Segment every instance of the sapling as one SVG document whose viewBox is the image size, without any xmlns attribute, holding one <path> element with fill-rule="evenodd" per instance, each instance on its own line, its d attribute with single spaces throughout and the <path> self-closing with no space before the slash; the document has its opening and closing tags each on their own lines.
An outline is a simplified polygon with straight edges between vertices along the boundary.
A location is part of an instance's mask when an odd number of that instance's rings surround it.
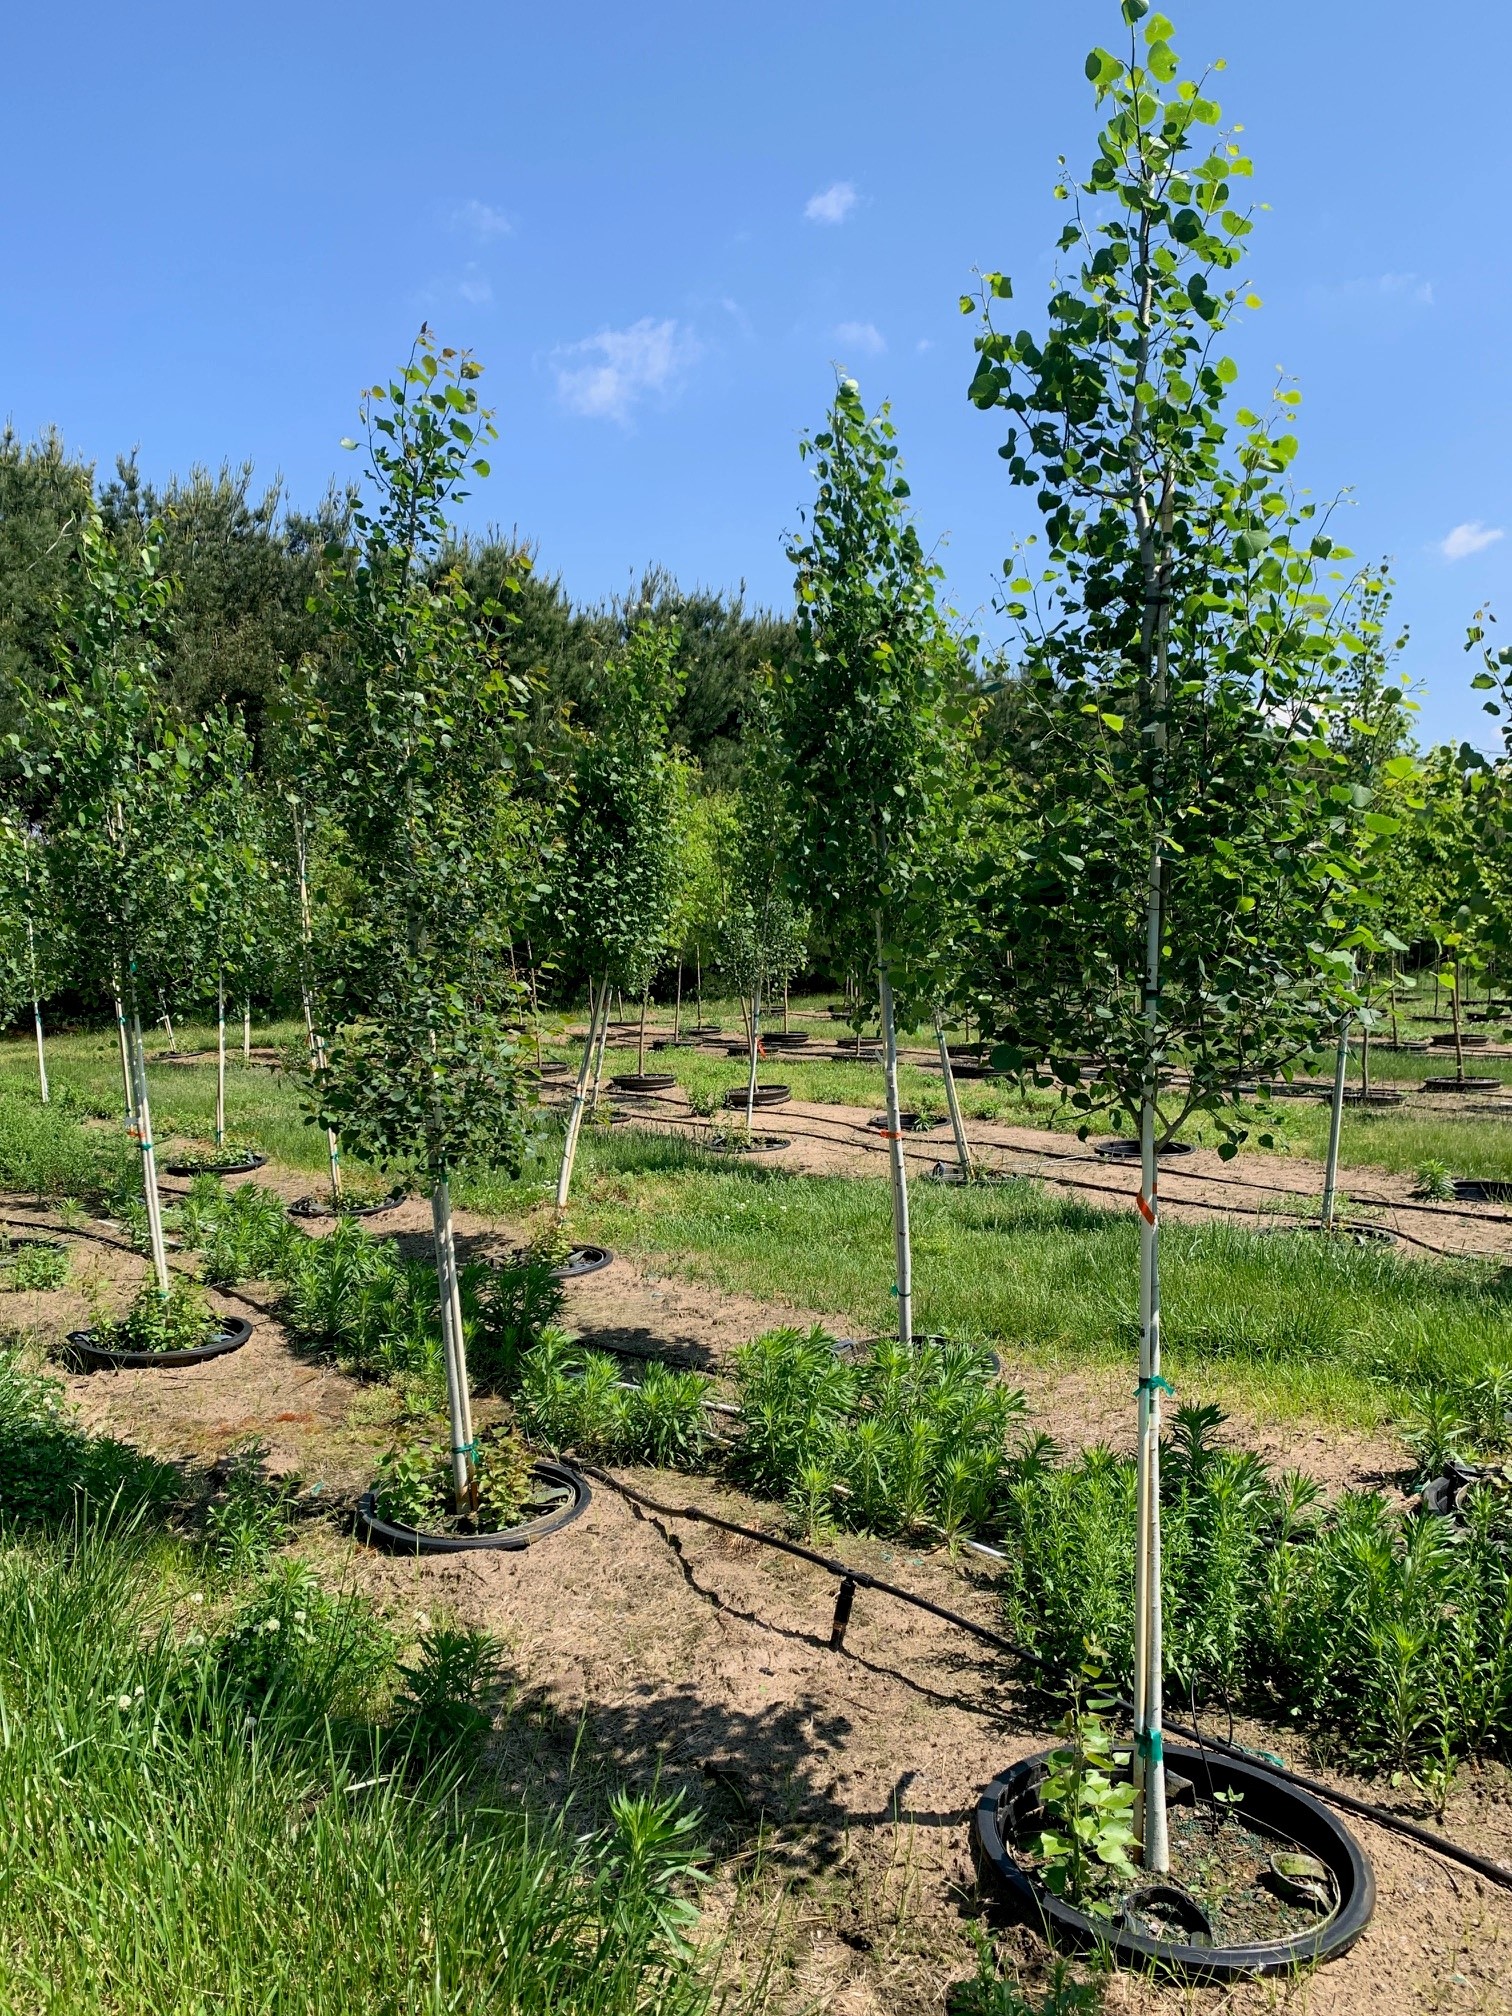
<svg viewBox="0 0 1512 2016">
<path fill-rule="evenodd" d="M 956 780 L 950 745 L 969 716 L 960 656 L 935 603 L 940 568 L 927 557 L 910 517 L 889 410 L 868 415 L 854 379 L 841 378 L 825 428 L 801 445 L 817 479 L 806 534 L 788 547 L 797 572 L 799 651 L 776 689 L 776 732 L 784 760 L 794 886 L 849 969 L 875 971 L 883 1035 L 899 1337 L 912 1337 L 912 1265 L 907 1184 L 899 1117 L 894 968 L 913 949 L 915 922 L 909 899 L 932 821 Z M 854 1020 L 858 1045 L 863 1012 L 858 992 Z"/>
<path fill-rule="evenodd" d="M 1201 85 L 1178 81 L 1169 21 L 1141 0 L 1123 0 L 1127 52 L 1093 51 L 1087 73 L 1111 114 L 1060 247 L 1080 263 L 1052 292 L 1046 335 L 999 331 L 992 316 L 1013 286 L 994 272 L 962 310 L 983 314 L 971 400 L 1011 416 L 1001 453 L 1013 480 L 1036 490 L 1052 565 L 1034 582 L 1026 564 L 1011 573 L 1006 611 L 1022 628 L 1023 656 L 1011 695 L 1023 727 L 1005 743 L 999 792 L 1006 842 L 983 874 L 993 1023 L 1009 1068 L 1095 1051 L 1104 1061 L 1070 1096 L 1081 1115 L 1112 1106 L 1132 1122 L 1140 1138 L 1140 1302 L 1134 1688 L 1137 1819 L 1147 1869 L 1166 1869 L 1162 1712 L 1160 1419 L 1162 1395 L 1158 1153 L 1190 1112 L 1217 1115 L 1231 1157 L 1246 1134 L 1235 1109 L 1238 1079 L 1301 1055 L 1352 997 L 1352 949 L 1380 945 L 1358 914 L 1372 848 L 1397 829 L 1330 736 L 1340 665 L 1363 641 L 1349 625 L 1362 599 L 1319 578 L 1336 550 L 1313 502 L 1296 502 L 1283 483 L 1297 443 L 1285 429 L 1298 395 L 1282 389 L 1270 423 L 1241 409 L 1233 448 L 1224 404 L 1238 368 L 1217 347 L 1243 293 L 1236 274 L 1251 220 L 1233 206 L 1233 185 L 1251 170 L 1236 142 L 1201 143 L 1220 113 Z M 1173 1052 L 1187 1068 L 1171 1109 L 1162 1106 Z"/>
<path fill-rule="evenodd" d="M 584 1059 L 592 1059 L 592 1082 L 575 1095 L 557 1188 L 557 1209 L 566 1209 L 585 1096 L 596 1109 L 608 1028 L 611 991 L 645 999 L 671 931 L 678 886 L 678 858 L 687 792 L 685 772 L 668 741 L 671 712 L 682 686 L 677 633 L 641 611 L 622 644 L 605 662 L 595 687 L 596 724 L 576 736 L 572 785 L 553 901 L 558 934 L 581 968 L 598 977 L 600 998 L 596 1033 L 592 1011 Z"/>
<path fill-rule="evenodd" d="M 475 1452 L 466 1359 L 462 1286 L 452 1222 L 451 1178 L 463 1161 L 518 1171 L 525 1147 L 524 1102 L 509 1023 L 519 1015 L 494 1013 L 500 970 L 520 902 L 510 788 L 525 759 L 519 730 L 528 687 L 508 672 L 486 620 L 505 613 L 494 603 L 475 605 L 446 556 L 452 544 L 446 511 L 489 466 L 479 450 L 495 433 L 475 391 L 480 366 L 421 332 L 404 368 L 362 401 L 371 495 L 353 510 L 355 546 L 328 548 L 325 607 L 338 647 L 319 671 L 312 696 L 318 733 L 312 738 L 338 818 L 331 853 L 347 884 L 342 929 L 333 935 L 323 987 L 332 1009 L 334 1039 L 308 1081 L 318 1119 L 381 1166 L 413 1155 L 427 1173 L 451 1438 L 449 1461 L 458 1512 L 476 1505 Z"/>
<path fill-rule="evenodd" d="M 141 1027 L 141 1007 L 174 967 L 189 893 L 193 849 L 187 843 L 187 806 L 204 747 L 198 729 L 174 715 L 165 700 L 159 662 L 172 588 L 160 571 L 160 533 L 151 526 L 132 551 L 118 546 L 96 515 L 82 528 L 55 642 L 55 671 L 32 698 L 21 758 L 30 784 L 48 795 L 49 852 L 83 976 L 114 991 L 129 1120 L 141 1154 L 143 1188 L 157 1290 L 166 1299 L 170 1290 Z"/>
</svg>

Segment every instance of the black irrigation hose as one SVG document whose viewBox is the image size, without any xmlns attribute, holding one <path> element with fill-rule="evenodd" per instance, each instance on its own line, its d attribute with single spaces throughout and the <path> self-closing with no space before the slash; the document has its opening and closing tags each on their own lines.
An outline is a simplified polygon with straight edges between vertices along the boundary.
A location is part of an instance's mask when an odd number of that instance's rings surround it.
<svg viewBox="0 0 1512 2016">
<path fill-rule="evenodd" d="M 631 1502 L 659 1516 L 701 1523 L 772 1548 L 820 1568 L 840 1582 L 831 1639 L 833 1649 L 841 1649 L 856 1590 L 865 1587 L 926 1612 L 1059 1682 L 1065 1678 L 1053 1662 L 1010 1639 L 916 1593 L 809 1548 L 690 1505 L 670 1506 L 647 1496 L 597 1466 L 579 1462 L 577 1468 Z M 1512 1870 L 1384 1808 L 1285 1767 L 1257 1760 L 1253 1753 L 1218 1736 L 1202 1737 L 1198 1731 L 1172 1719 L 1164 1724 L 1169 1731 L 1204 1748 L 1227 1752 L 1312 1795 L 1410 1840 L 1502 1887 L 1512 1890 Z M 1132 1712 L 1128 1698 L 1120 1696 L 1116 1705 L 1126 1713 Z"/>
</svg>

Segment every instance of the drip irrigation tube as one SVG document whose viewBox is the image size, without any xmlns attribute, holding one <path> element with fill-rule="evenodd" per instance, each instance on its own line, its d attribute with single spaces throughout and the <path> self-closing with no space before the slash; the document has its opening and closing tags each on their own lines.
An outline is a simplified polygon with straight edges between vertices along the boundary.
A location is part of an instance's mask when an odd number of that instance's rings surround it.
<svg viewBox="0 0 1512 2016">
<path fill-rule="evenodd" d="M 650 1498 L 596 1465 L 580 1462 L 578 1469 L 634 1504 L 662 1517 L 701 1523 L 769 1547 L 820 1568 L 840 1583 L 830 1640 L 832 1648 L 841 1651 L 857 1590 L 870 1589 L 927 1613 L 1045 1675 L 1063 1683 L 1065 1675 L 1051 1661 L 999 1633 L 922 1596 L 813 1549 L 690 1505 L 675 1506 Z M 1480 1855 L 1384 1808 L 1290 1769 L 1267 1762 L 1258 1767 L 1255 1756 L 1241 1746 L 1167 1718 L 1165 1730 L 1200 1747 L 1234 1757 L 1328 1803 L 1408 1839 L 1502 1887 L 1512 1890 L 1512 1868 Z M 1127 1713 L 1131 1704 L 1121 1696 L 1116 1704 Z"/>
</svg>

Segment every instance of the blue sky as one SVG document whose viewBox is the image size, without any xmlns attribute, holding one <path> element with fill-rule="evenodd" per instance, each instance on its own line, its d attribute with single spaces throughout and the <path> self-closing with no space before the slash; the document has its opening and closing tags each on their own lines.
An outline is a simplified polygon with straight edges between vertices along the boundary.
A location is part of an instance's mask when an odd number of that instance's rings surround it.
<svg viewBox="0 0 1512 2016">
<path fill-rule="evenodd" d="M 503 437 L 471 522 L 519 527 L 578 598 L 622 590 L 647 562 L 780 605 L 790 589 L 781 543 L 805 494 L 796 441 L 821 416 L 837 362 L 893 404 L 923 530 L 944 537 L 952 600 L 993 635 L 992 580 L 1033 511 L 995 456 L 1000 424 L 966 405 L 971 330 L 955 306 L 976 265 L 1011 272 L 1023 321 L 1038 317 L 1062 211 L 1050 198 L 1057 152 L 1083 166 L 1097 126 L 1082 58 L 1118 32 L 1115 0 L 702 4 L 398 7 L 385 0 L 106 6 L 86 1 L 10 15 L 0 206 L 6 252 L 0 287 L 0 410 L 23 434 L 55 421 L 76 449 L 104 463 L 134 445 L 150 475 L 248 457 L 306 504 L 353 465 L 337 444 L 352 427 L 357 389 L 396 363 L 421 319 L 482 358 Z M 1256 396 L 1279 364 L 1303 389 L 1301 478 L 1322 497 L 1350 488 L 1345 534 L 1360 556 L 1394 555 L 1427 732 L 1486 738 L 1459 643 L 1477 605 L 1498 598 L 1512 638 L 1512 381 L 1503 98 L 1510 16 L 1491 0 L 1429 10 L 1397 0 L 1168 0 L 1186 65 L 1227 58 L 1215 92 L 1254 150 L 1254 198 L 1272 205 L 1253 238 L 1252 274 L 1266 305 L 1234 345 Z"/>
</svg>

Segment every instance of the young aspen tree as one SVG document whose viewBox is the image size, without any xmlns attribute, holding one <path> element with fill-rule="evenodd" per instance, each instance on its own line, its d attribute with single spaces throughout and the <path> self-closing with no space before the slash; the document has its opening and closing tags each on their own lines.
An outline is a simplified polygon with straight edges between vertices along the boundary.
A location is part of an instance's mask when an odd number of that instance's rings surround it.
<svg viewBox="0 0 1512 2016">
<path fill-rule="evenodd" d="M 776 720 L 792 827 L 792 878 L 801 901 L 824 923 L 832 951 L 846 969 L 876 974 L 883 1035 L 899 1337 L 912 1340 L 912 1284 L 907 1189 L 898 1094 L 894 970 L 911 953 L 911 892 L 929 835 L 956 774 L 950 750 L 969 714 L 960 686 L 957 654 L 935 602 L 940 568 L 926 556 L 905 504 L 908 495 L 887 406 L 869 416 L 853 379 L 842 378 L 825 428 L 801 445 L 817 479 L 806 532 L 787 549 L 797 572 L 798 650 L 777 691 Z"/>
<path fill-rule="evenodd" d="M 448 555 L 448 510 L 489 467 L 478 450 L 496 433 L 476 394 L 479 366 L 421 332 L 404 369 L 363 396 L 370 492 L 353 513 L 354 544 L 329 548 L 326 602 L 334 646 L 314 683 L 313 740 L 333 821 L 330 850 L 347 892 L 342 930 L 332 934 L 323 982 L 334 1025 L 325 1067 L 310 1079 L 319 1120 L 370 1162 L 419 1161 L 430 1186 L 456 1506 L 462 1512 L 475 1501 L 474 1444 L 449 1183 L 461 1163 L 518 1170 L 526 1144 L 525 1112 L 514 1043 L 498 1006 L 516 897 L 511 783 L 526 759 L 519 727 L 527 688 L 504 668 L 484 623 L 498 608 L 473 603 Z"/>
<path fill-rule="evenodd" d="M 1146 1868 L 1165 1869 L 1159 1447 L 1162 1392 L 1157 1154 L 1191 1111 L 1216 1115 L 1230 1156 L 1245 1135 L 1233 1106 L 1241 1076 L 1287 1065 L 1352 1001 L 1353 949 L 1376 947 L 1356 902 L 1370 850 L 1398 825 L 1348 773 L 1330 728 L 1357 595 L 1322 578 L 1326 562 L 1341 559 L 1312 503 L 1296 503 L 1283 480 L 1297 445 L 1285 426 L 1299 395 L 1281 390 L 1272 422 L 1225 406 L 1238 370 L 1219 345 L 1239 305 L 1259 306 L 1236 277 L 1251 223 L 1233 192 L 1251 168 L 1236 140 L 1210 138 L 1221 114 L 1201 82 L 1179 81 L 1170 22 L 1141 0 L 1123 0 L 1124 50 L 1094 50 L 1086 71 L 1108 116 L 1088 179 L 1056 191 L 1075 211 L 1059 243 L 1072 268 L 1053 282 L 1046 334 L 1004 332 L 995 319 L 1013 288 L 996 273 L 962 309 L 983 314 L 971 400 L 1011 416 L 1001 453 L 1013 481 L 1036 491 L 1050 563 L 1037 582 L 1011 560 L 1008 611 L 1022 628 L 1020 734 L 1006 753 L 1002 794 L 1012 836 L 982 885 L 985 935 L 996 941 L 988 1015 L 1003 1065 L 1025 1069 L 1050 1057 L 1083 1113 L 1109 1106 L 1136 1126 L 1140 1145 L 1140 1326 L 1134 1687 L 1138 1820 Z"/>
<path fill-rule="evenodd" d="M 202 735 L 167 708 L 160 668 L 171 586 L 160 570 L 160 538 L 152 525 L 131 552 L 116 545 L 96 514 L 81 531 L 55 644 L 56 672 L 37 695 L 21 754 L 37 792 L 46 791 L 49 855 L 82 979 L 115 996 L 130 1122 L 140 1150 L 151 1254 L 157 1285 L 166 1301 L 170 1288 L 140 1016 L 173 972 L 186 914 L 192 909 L 194 858 L 188 806 L 204 752 Z"/>
<path fill-rule="evenodd" d="M 686 798 L 685 768 L 667 742 L 671 713 L 681 689 L 677 631 L 643 614 L 601 670 L 594 693 L 596 726 L 579 734 L 564 844 L 559 865 L 556 928 L 561 941 L 590 980 L 589 1029 L 569 1117 L 556 1196 L 559 1211 L 567 1205 L 579 1133 L 592 1075 L 595 1100 L 607 1034 L 610 996 L 614 990 L 642 1003 L 668 946 L 678 891 L 678 864 Z"/>
</svg>

